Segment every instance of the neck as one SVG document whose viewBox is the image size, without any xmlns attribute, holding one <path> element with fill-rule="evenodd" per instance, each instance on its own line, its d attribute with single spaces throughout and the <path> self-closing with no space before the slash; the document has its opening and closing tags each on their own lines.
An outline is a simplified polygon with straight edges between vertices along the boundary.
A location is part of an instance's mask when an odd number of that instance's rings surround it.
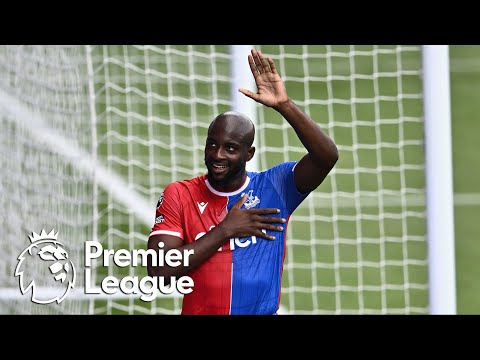
<svg viewBox="0 0 480 360">
<path fill-rule="evenodd" d="M 227 183 L 219 182 L 215 180 L 211 177 L 207 176 L 209 182 L 213 189 L 214 189 L 219 192 L 230 193 L 230 192 L 234 192 L 239 189 L 244 185 L 247 178 L 247 174 L 245 171 L 242 175 L 237 178 L 233 179 L 232 179 Z"/>
</svg>

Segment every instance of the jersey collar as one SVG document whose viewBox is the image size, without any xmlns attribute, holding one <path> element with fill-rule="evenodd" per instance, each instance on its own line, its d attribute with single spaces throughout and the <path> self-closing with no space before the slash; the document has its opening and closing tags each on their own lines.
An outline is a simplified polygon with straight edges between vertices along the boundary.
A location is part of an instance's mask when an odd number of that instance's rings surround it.
<svg viewBox="0 0 480 360">
<path fill-rule="evenodd" d="M 205 179 L 205 183 L 208 189 L 213 193 L 219 196 L 232 196 L 236 195 L 246 189 L 249 184 L 250 180 L 250 178 L 251 177 L 247 176 L 245 181 L 243 185 L 238 189 L 232 192 L 221 192 L 214 189 L 209 182 L 208 179 Z"/>
</svg>

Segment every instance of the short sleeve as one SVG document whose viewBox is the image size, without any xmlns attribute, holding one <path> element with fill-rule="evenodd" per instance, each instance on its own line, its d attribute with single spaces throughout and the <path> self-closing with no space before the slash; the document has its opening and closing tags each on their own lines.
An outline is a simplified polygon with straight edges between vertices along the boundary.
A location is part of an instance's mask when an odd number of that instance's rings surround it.
<svg viewBox="0 0 480 360">
<path fill-rule="evenodd" d="M 162 234 L 176 236 L 182 239 L 184 238 L 183 221 L 180 196 L 177 185 L 176 183 L 170 183 L 164 190 L 160 196 L 157 204 L 156 211 L 155 222 L 149 236 Z"/>
<path fill-rule="evenodd" d="M 279 164 L 266 171 L 270 181 L 274 186 L 277 192 L 283 199 L 288 212 L 291 214 L 298 206 L 310 193 L 310 192 L 303 193 L 299 192 L 294 179 L 294 172 L 297 162 L 293 161 Z"/>
</svg>

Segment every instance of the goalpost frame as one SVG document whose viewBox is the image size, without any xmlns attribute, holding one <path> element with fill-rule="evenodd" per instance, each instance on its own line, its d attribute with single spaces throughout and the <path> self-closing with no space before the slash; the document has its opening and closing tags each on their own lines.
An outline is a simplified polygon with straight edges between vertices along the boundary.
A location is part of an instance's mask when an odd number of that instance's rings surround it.
<svg viewBox="0 0 480 360">
<path fill-rule="evenodd" d="M 449 45 L 426 45 L 422 47 L 424 108 L 425 130 L 426 191 L 429 283 L 429 314 L 456 314 L 455 254 L 453 189 L 451 115 L 450 102 Z"/>
<path fill-rule="evenodd" d="M 231 45 L 231 77 L 232 81 L 230 97 L 232 102 L 232 110 L 240 112 L 244 114 L 251 119 L 257 129 L 257 122 L 256 105 L 255 101 L 247 97 L 238 91 L 239 88 L 246 88 L 252 91 L 256 91 L 256 85 L 247 61 L 248 57 L 253 46 L 251 45 Z M 259 154 L 256 154 L 247 164 L 247 171 L 259 171 Z M 258 148 L 257 136 L 255 137 L 253 145 Z"/>
</svg>

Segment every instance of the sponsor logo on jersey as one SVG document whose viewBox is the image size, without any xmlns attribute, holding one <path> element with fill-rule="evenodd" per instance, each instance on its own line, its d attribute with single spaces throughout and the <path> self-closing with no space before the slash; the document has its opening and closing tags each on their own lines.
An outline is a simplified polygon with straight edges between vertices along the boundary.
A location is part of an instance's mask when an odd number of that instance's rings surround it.
<svg viewBox="0 0 480 360">
<path fill-rule="evenodd" d="M 224 245 L 217 249 L 217 251 L 223 251 L 225 247 L 225 249 L 234 250 L 238 248 L 244 248 L 252 244 L 256 244 L 257 242 L 257 237 L 255 236 L 250 236 L 252 237 L 238 238 L 239 237 L 234 238 L 230 238 Z M 205 233 L 207 232 L 200 232 L 195 236 L 195 240 L 197 240 L 207 234 Z M 212 225 L 209 230 L 209 231 L 215 227 L 216 226 Z M 262 229 L 261 231 L 266 234 L 266 230 Z"/>
</svg>

